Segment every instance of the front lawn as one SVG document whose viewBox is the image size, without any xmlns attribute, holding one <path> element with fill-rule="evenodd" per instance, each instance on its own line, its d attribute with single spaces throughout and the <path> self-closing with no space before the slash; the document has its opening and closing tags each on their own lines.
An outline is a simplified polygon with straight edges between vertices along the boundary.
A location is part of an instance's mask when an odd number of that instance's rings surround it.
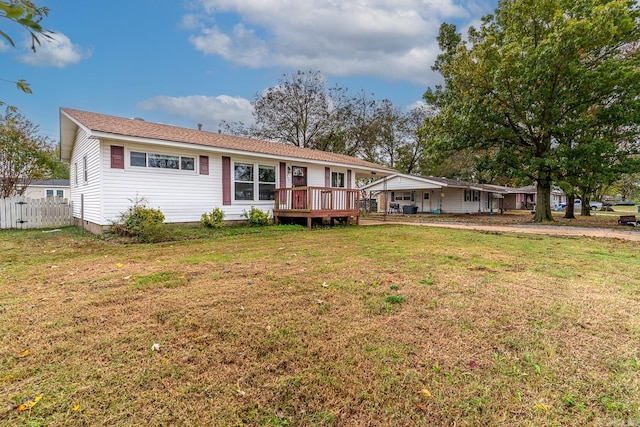
<svg viewBox="0 0 640 427">
<path fill-rule="evenodd" d="M 218 426 L 521 425 L 640 425 L 640 244 L 632 242 L 586 238 L 561 238 L 388 225 L 317 230 L 271 227 L 236 233 L 200 234 L 199 238 L 153 245 L 116 243 L 81 234 L 73 228 L 51 233 L 36 231 L 0 231 L 0 381 L 1 425 L 214 425 Z"/>
</svg>

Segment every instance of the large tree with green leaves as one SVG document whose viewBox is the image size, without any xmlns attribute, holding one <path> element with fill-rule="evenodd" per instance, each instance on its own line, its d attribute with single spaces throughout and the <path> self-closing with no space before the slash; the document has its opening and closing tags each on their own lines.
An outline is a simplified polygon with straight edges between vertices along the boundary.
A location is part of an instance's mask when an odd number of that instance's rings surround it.
<svg viewBox="0 0 640 427">
<path fill-rule="evenodd" d="M 40 7 L 30 0 L 0 0 L 0 18 L 5 18 L 23 28 L 29 33 L 31 40 L 31 48 L 35 53 L 36 49 L 36 45 L 40 45 L 40 37 L 47 39 L 51 39 L 51 32 L 44 29 L 41 25 L 42 19 L 48 16 L 49 10 L 47 7 Z M 20 79 L 14 82 L 18 89 L 26 93 L 32 93 L 29 85 L 24 79 Z M 8 42 L 11 46 L 15 46 L 15 42 L 8 32 L 0 29 L 0 38 Z"/>
<path fill-rule="evenodd" d="M 34 180 L 46 179 L 54 177 L 61 177 L 66 173 L 68 178 L 68 170 L 63 169 L 56 159 L 56 150 L 47 137 L 39 135 L 37 126 L 32 123 L 18 112 L 14 107 L 7 107 L 4 115 L 0 115 L 0 198 L 5 198 L 22 193 L 27 186 Z"/>
<path fill-rule="evenodd" d="M 578 138 L 583 145 L 605 140 L 616 150 L 635 152 L 639 134 L 640 100 L 639 46 L 640 11 L 635 0 L 501 0 L 494 15 L 485 16 L 479 29 L 470 28 L 468 42 L 463 41 L 453 25 L 443 23 L 438 39 L 442 51 L 433 68 L 444 76 L 445 85 L 425 93 L 425 100 L 439 110 L 437 116 L 425 122 L 425 133 L 440 150 L 475 150 L 492 153 L 493 167 L 503 173 L 537 181 L 537 210 L 533 221 L 551 221 L 550 194 L 553 182 L 564 165 L 559 153 Z"/>
</svg>

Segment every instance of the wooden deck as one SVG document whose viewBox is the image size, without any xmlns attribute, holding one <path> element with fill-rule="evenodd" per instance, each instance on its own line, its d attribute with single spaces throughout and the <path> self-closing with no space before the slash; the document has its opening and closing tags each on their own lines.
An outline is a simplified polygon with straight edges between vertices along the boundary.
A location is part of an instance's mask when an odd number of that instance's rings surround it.
<svg viewBox="0 0 640 427">
<path fill-rule="evenodd" d="M 305 218 L 307 227 L 312 228 L 313 218 L 329 218 L 332 224 L 337 220 L 346 223 L 353 217 L 358 225 L 360 212 L 359 207 L 360 191 L 355 189 L 349 189 L 318 187 L 296 187 L 292 188 L 283 188 L 275 189 L 275 206 L 273 212 L 274 220 L 276 224 L 280 223 L 282 218 Z"/>
</svg>

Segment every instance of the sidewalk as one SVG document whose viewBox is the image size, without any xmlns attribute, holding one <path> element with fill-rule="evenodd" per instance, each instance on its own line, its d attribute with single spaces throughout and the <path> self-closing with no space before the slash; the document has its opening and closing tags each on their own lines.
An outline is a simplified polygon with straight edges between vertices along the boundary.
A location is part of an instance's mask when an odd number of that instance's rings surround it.
<svg viewBox="0 0 640 427">
<path fill-rule="evenodd" d="M 554 226 L 531 224 L 503 225 L 486 225 L 467 223 L 427 222 L 418 222 L 404 221 L 395 218 L 387 221 L 376 220 L 360 219 L 360 225 L 368 226 L 371 225 L 407 225 L 457 229 L 509 233 L 538 234 L 556 236 L 567 236 L 590 237 L 623 239 L 624 240 L 640 242 L 640 229 L 629 227 L 625 229 L 594 228 L 563 226 Z"/>
</svg>

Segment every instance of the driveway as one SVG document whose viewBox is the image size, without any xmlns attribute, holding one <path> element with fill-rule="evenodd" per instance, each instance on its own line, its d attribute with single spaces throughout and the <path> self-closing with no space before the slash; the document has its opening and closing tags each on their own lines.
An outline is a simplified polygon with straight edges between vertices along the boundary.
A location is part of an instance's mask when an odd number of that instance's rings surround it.
<svg viewBox="0 0 640 427">
<path fill-rule="evenodd" d="M 469 223 L 439 222 L 417 222 L 405 221 L 395 219 L 384 221 L 376 220 L 360 219 L 360 225 L 386 225 L 397 224 L 432 227 L 470 230 L 495 232 L 514 233 L 535 234 L 558 236 L 596 237 L 603 238 L 613 238 L 640 242 L 640 229 L 630 227 L 620 226 L 620 229 L 606 228 L 595 228 L 564 226 L 554 226 L 531 224 L 501 225 L 485 225 Z"/>
</svg>

